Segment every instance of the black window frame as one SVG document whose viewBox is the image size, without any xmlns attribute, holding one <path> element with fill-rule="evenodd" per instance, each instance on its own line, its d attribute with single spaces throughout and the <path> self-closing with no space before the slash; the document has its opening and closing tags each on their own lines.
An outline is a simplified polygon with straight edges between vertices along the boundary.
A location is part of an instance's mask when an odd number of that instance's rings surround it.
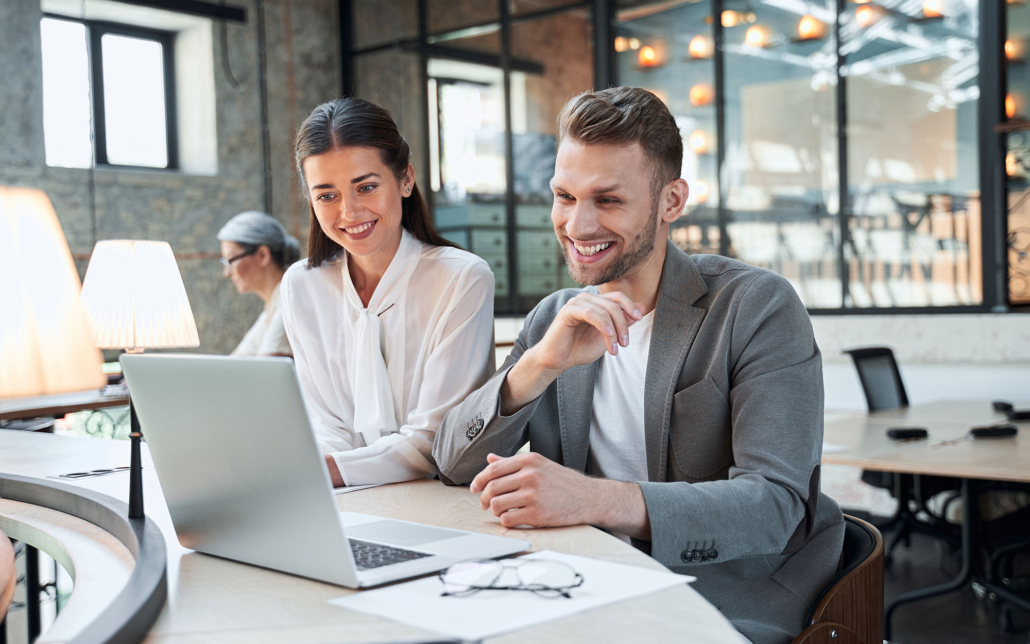
<svg viewBox="0 0 1030 644">
<path fill-rule="evenodd" d="M 154 29 L 119 23 L 78 18 L 57 14 L 45 13 L 41 18 L 67 21 L 84 25 L 89 45 L 87 50 L 91 89 L 93 164 L 94 168 L 164 171 L 175 171 L 179 170 L 174 44 L 175 32 Z M 109 34 L 159 42 L 162 46 L 165 107 L 165 123 L 167 162 L 164 167 L 109 163 L 107 156 L 105 101 L 103 79 L 103 60 L 102 37 Z"/>
<path fill-rule="evenodd" d="M 838 147 L 840 207 L 837 214 L 841 236 L 838 261 L 843 299 L 839 308 L 808 308 L 810 315 L 928 315 L 1030 312 L 1030 305 L 1016 305 L 1009 302 L 1008 265 L 1008 226 L 1005 166 L 1004 117 L 1005 77 L 1003 48 L 1005 40 L 1005 5 L 988 0 L 979 0 L 979 96 L 977 121 L 980 168 L 981 248 L 982 303 L 975 305 L 908 307 L 844 307 L 850 285 L 843 249 L 849 237 L 848 218 L 851 213 L 846 154 L 847 121 L 846 110 L 846 77 L 842 72 L 840 16 L 846 10 L 847 0 L 836 0 L 836 17 L 831 26 L 837 41 L 837 137 L 845 145 Z M 429 168 L 427 63 L 429 57 L 452 58 L 501 68 L 504 72 L 508 184 L 505 196 L 509 242 L 508 280 L 509 293 L 504 307 L 497 310 L 497 317 L 521 317 L 529 312 L 518 308 L 518 257 L 515 244 L 515 196 L 513 191 L 509 78 L 518 61 L 512 60 L 510 31 L 512 25 L 578 9 L 590 10 L 593 30 L 594 86 L 600 88 L 618 85 L 615 44 L 619 0 L 584 0 L 516 16 L 510 15 L 509 0 L 498 0 L 498 19 L 439 33 L 429 33 L 426 16 L 428 0 L 418 0 L 419 35 L 359 48 L 354 47 L 351 0 L 340 0 L 340 30 L 343 96 L 353 95 L 355 75 L 354 59 L 359 56 L 391 49 L 417 52 L 421 58 L 426 132 L 425 158 L 421 160 Z M 501 56 L 449 48 L 436 44 L 475 30 L 495 26 L 501 34 Z M 721 21 L 713 21 L 715 47 L 718 156 L 725 159 L 725 112 L 722 89 L 724 56 Z M 726 255 L 730 241 L 726 228 L 731 215 L 719 199 L 720 253 Z M 713 16 L 721 15 L 725 0 L 711 0 Z M 715 187 L 722 195 L 722 185 Z"/>
</svg>

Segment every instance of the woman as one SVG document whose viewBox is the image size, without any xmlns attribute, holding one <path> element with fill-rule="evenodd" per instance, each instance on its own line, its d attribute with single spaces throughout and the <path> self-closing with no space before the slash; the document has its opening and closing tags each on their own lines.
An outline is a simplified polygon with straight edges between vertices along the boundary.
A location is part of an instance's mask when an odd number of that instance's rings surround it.
<svg viewBox="0 0 1030 644">
<path fill-rule="evenodd" d="M 435 476 L 437 470 L 431 456 L 433 439 L 445 412 L 483 384 L 494 370 L 493 321 L 494 278 L 486 262 L 442 239 L 432 227 L 428 207 L 416 184 L 409 147 L 386 110 L 365 101 L 347 97 L 318 106 L 301 126 L 296 141 L 296 160 L 312 215 L 307 262 L 294 265 L 284 276 L 282 291 L 284 323 L 293 349 L 301 385 L 334 486 L 398 482 Z"/>
<path fill-rule="evenodd" d="M 222 260 L 225 275 L 231 279 L 239 293 L 257 293 L 265 303 L 264 310 L 232 354 L 245 356 L 276 355 L 292 356 L 292 352 L 284 329 L 280 307 L 280 284 L 285 270 L 300 258 L 299 242 L 286 232 L 285 228 L 272 217 L 262 212 L 249 211 L 236 215 L 216 234 L 221 243 Z"/>
</svg>

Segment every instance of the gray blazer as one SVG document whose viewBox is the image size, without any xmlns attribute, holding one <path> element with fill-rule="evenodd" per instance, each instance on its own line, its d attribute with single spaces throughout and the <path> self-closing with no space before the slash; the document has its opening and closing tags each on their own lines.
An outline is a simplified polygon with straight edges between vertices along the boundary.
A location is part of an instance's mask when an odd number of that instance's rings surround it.
<svg viewBox="0 0 1030 644">
<path fill-rule="evenodd" d="M 837 504 L 818 490 L 823 428 L 823 384 L 820 355 L 807 312 L 788 282 L 774 273 L 715 255 L 689 256 L 669 242 L 660 284 L 645 381 L 645 432 L 648 481 L 640 482 L 651 523 L 651 542 L 634 542 L 671 570 L 698 576 L 694 586 L 756 644 L 781 644 L 789 641 L 801 631 L 806 613 L 838 568 L 845 524 Z M 499 371 L 482 387 L 446 414 L 432 451 L 445 484 L 467 484 L 487 465 L 486 454 L 512 455 L 528 441 L 533 451 L 582 472 L 587 464 L 593 390 L 598 362 L 567 370 L 537 399 L 510 417 L 499 415 L 499 391 L 507 373 L 527 348 L 540 341 L 561 307 L 579 291 L 568 289 L 550 295 L 530 313 L 512 351 Z"/>
</svg>

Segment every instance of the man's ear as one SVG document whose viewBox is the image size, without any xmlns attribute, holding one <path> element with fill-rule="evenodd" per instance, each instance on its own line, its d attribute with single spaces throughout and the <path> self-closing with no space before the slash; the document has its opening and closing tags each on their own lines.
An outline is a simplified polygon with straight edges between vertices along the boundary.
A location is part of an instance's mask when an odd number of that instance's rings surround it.
<svg viewBox="0 0 1030 644">
<path fill-rule="evenodd" d="M 687 183 L 683 178 L 679 178 L 669 183 L 663 191 L 664 195 L 663 203 L 664 207 L 661 213 L 663 223 L 670 224 L 674 222 L 683 214 L 689 195 L 689 188 Z"/>
</svg>

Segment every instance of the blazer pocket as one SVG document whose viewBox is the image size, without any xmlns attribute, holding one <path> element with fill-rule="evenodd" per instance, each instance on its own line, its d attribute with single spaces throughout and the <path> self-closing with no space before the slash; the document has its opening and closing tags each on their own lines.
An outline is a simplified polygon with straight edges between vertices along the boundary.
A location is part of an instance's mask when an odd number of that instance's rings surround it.
<svg viewBox="0 0 1030 644">
<path fill-rule="evenodd" d="M 700 480 L 724 477 L 715 475 L 724 473 L 732 462 L 732 433 L 728 402 L 711 377 L 706 378 L 676 393 L 673 398 L 670 420 L 670 450 L 675 466 L 682 478 Z"/>
</svg>

